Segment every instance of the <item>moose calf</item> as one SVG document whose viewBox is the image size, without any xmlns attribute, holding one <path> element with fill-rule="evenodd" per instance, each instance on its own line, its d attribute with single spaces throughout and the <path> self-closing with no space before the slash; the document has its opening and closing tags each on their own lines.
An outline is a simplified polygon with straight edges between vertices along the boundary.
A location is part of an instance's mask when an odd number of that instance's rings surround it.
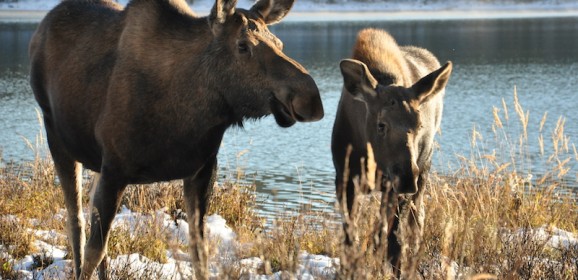
<svg viewBox="0 0 578 280">
<path fill-rule="evenodd" d="M 332 140 L 332 152 L 336 175 L 336 191 L 344 219 L 345 243 L 350 247 L 353 243 L 348 219 L 358 214 L 354 203 L 356 193 L 371 191 L 367 186 L 372 186 L 383 193 L 382 206 L 387 208 L 379 228 L 385 227 L 386 231 L 380 239 L 387 237 L 387 258 L 392 265 L 396 275 L 411 279 L 417 264 L 416 257 L 410 258 L 410 251 L 418 252 L 423 229 L 424 215 L 422 200 L 433 151 L 434 136 L 440 125 L 442 113 L 444 89 L 452 71 L 451 61 L 440 67 L 438 60 L 427 50 L 411 46 L 398 46 L 395 40 L 384 30 L 366 29 L 359 32 L 353 51 L 352 59 L 344 59 L 340 64 L 344 84 L 333 129 Z M 378 176 L 369 176 L 365 162 L 374 157 Z M 376 178 L 369 182 L 362 182 L 361 178 Z M 402 257 L 414 261 L 401 263 Z M 381 241 L 381 246 L 385 246 L 385 241 Z M 367 154 L 371 148 L 373 154 Z"/>
</svg>

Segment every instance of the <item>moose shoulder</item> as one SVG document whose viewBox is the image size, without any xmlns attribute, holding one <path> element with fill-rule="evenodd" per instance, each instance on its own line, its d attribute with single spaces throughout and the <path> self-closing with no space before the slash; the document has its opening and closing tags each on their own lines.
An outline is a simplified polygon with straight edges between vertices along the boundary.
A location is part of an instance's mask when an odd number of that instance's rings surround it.
<svg viewBox="0 0 578 280">
<path fill-rule="evenodd" d="M 31 86 L 43 113 L 48 143 L 62 187 L 68 212 L 69 238 L 73 253 L 76 278 L 88 278 L 105 256 L 108 233 L 126 185 L 184 178 L 184 192 L 190 225 L 190 241 L 193 262 L 197 279 L 207 278 L 206 250 L 203 240 L 203 221 L 220 143 L 226 129 L 247 119 L 254 119 L 273 114 L 279 126 L 288 127 L 299 121 L 315 121 L 324 117 L 318 87 L 306 70 L 282 52 L 282 42 L 268 31 L 267 25 L 280 21 L 290 10 L 294 0 L 259 0 L 249 9 L 236 9 L 236 0 L 217 0 L 208 17 L 196 17 L 183 0 L 133 0 L 124 9 L 112 0 L 71 0 L 62 2 L 44 18 L 30 42 Z M 90 237 L 85 247 L 84 224 L 81 200 L 81 165 L 100 174 L 91 200 L 92 210 Z"/>
<path fill-rule="evenodd" d="M 334 125 L 332 139 L 332 148 L 333 160 L 336 172 L 336 186 L 337 196 L 344 214 L 355 215 L 355 195 L 368 189 L 356 189 L 356 185 L 361 186 L 373 185 L 391 198 L 381 201 L 390 201 L 391 216 L 382 217 L 383 223 L 389 225 L 387 234 L 388 244 L 388 258 L 399 276 L 400 270 L 400 257 L 402 250 L 404 240 L 413 240 L 418 246 L 423 224 L 423 214 L 421 210 L 422 195 L 431 161 L 434 137 L 440 126 L 442 113 L 444 89 L 451 73 L 453 65 L 449 62 L 440 67 L 438 60 L 428 50 L 410 46 L 398 46 L 394 39 L 384 30 L 366 29 L 359 32 L 354 48 L 352 59 L 345 59 L 340 64 L 344 85 Z M 360 182 L 362 175 L 368 172 L 362 162 L 368 159 L 368 144 L 372 148 L 377 169 L 376 182 Z M 404 238 L 398 229 L 401 222 L 415 233 L 413 237 Z M 353 241 L 348 233 L 347 217 L 344 225 L 346 244 L 351 245 Z M 400 222 L 400 216 L 406 218 Z"/>
</svg>

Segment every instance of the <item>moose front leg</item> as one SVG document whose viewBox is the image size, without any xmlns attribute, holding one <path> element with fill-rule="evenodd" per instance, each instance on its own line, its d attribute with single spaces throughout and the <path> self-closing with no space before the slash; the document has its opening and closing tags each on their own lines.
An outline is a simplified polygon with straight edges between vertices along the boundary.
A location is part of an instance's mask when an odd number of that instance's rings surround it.
<svg viewBox="0 0 578 280">
<path fill-rule="evenodd" d="M 122 195 L 127 184 L 108 169 L 103 167 L 100 177 L 91 197 L 91 231 L 89 240 L 85 248 L 85 254 L 80 279 L 90 279 L 97 265 L 101 263 L 106 254 L 106 249 L 111 225 L 119 206 Z M 99 279 L 106 279 L 106 273 L 104 270 L 99 273 Z"/>
<path fill-rule="evenodd" d="M 415 279 L 417 275 L 421 252 L 422 250 L 421 246 L 423 234 L 425 218 L 425 211 L 423 203 L 423 195 L 425 188 L 425 184 L 427 180 L 427 173 L 421 173 L 418 179 L 418 192 L 406 198 L 406 204 L 401 215 L 402 222 L 401 233 L 402 242 L 403 246 L 401 275 L 402 279 Z"/>
<path fill-rule="evenodd" d="M 353 226 L 354 221 L 357 217 L 358 213 L 358 208 L 355 204 L 356 187 L 352 179 L 346 182 L 340 181 L 338 179 L 337 183 L 337 198 L 340 212 L 342 216 L 343 224 L 344 239 L 345 245 L 349 247 L 353 246 L 356 238 L 355 233 L 354 224 Z"/>
<path fill-rule="evenodd" d="M 208 162 L 199 170 L 195 176 L 184 179 L 184 197 L 187 214 L 187 218 L 189 225 L 189 245 L 191 253 L 191 260 L 195 273 L 196 279 L 201 280 L 208 279 L 209 277 L 206 243 L 204 239 L 204 217 L 209 207 L 210 196 L 216 176 L 217 160 L 214 158 Z"/>
<path fill-rule="evenodd" d="M 400 221 L 400 207 L 403 207 L 404 201 L 400 199 L 399 194 L 389 189 L 382 194 L 382 198 L 380 210 L 382 225 L 386 231 L 386 235 L 387 241 L 381 235 L 380 238 L 384 243 L 387 242 L 387 253 L 385 260 L 389 262 L 394 276 L 397 280 L 400 275 L 400 270 L 401 252 L 402 248 L 399 239 L 398 232 Z M 382 231 L 379 233 L 383 233 L 383 229 Z"/>
<path fill-rule="evenodd" d="M 342 222 L 344 238 L 343 242 L 343 251 L 340 258 L 340 272 L 336 279 L 353 279 L 356 271 L 356 265 L 359 253 L 356 249 L 355 239 L 356 241 L 356 230 L 354 221 L 356 217 L 356 214 L 354 210 L 355 193 L 354 192 L 355 188 L 350 179 L 344 183 L 342 178 L 338 177 L 336 180 L 337 192 L 336 191 L 339 208 L 342 218 Z"/>
</svg>

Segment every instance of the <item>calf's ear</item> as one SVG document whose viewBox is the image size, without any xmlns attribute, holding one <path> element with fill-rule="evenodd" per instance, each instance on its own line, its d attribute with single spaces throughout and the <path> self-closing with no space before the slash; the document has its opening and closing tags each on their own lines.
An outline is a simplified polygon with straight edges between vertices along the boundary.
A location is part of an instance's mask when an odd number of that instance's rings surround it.
<svg viewBox="0 0 578 280">
<path fill-rule="evenodd" d="M 266 24 L 273 24 L 278 22 L 282 20 L 286 16 L 293 6 L 294 0 L 259 0 L 252 6 L 251 11 L 259 14 Z"/>
<path fill-rule="evenodd" d="M 340 66 L 341 71 L 344 81 L 344 88 L 356 99 L 363 102 L 366 102 L 373 98 L 377 97 L 377 94 L 375 90 L 378 84 L 376 80 L 370 72 L 366 65 L 362 62 L 354 59 L 345 59 L 341 61 Z"/>
<path fill-rule="evenodd" d="M 225 23 L 227 16 L 231 15 L 235 12 L 235 8 L 238 0 L 216 0 L 214 5 L 211 10 L 211 12 L 208 18 L 209 24 L 214 34 L 218 34 L 220 31 L 223 24 Z"/>
<path fill-rule="evenodd" d="M 411 87 L 415 95 L 415 98 L 419 100 L 420 104 L 427 101 L 430 98 L 434 96 L 442 90 L 444 89 L 450 77 L 452 70 L 452 62 L 448 61 L 445 65 L 441 66 L 439 69 L 434 71 L 422 78 Z"/>
</svg>

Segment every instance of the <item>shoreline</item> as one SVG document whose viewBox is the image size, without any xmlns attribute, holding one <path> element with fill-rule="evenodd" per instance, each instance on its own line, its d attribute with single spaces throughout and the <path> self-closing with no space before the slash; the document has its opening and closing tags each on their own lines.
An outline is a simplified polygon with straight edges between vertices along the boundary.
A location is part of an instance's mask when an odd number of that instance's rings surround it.
<svg viewBox="0 0 578 280">
<path fill-rule="evenodd" d="M 310 12 L 296 11 L 288 14 L 283 22 L 325 22 L 348 21 L 420 21 L 443 20 L 470 20 L 493 19 L 551 18 L 578 17 L 578 9 L 576 10 L 566 10 L 562 11 L 558 10 L 519 10 L 514 11 L 510 10 L 501 11 L 487 10 L 445 10 L 417 11 L 320 11 Z"/>
<path fill-rule="evenodd" d="M 432 10 L 424 11 L 420 10 L 414 11 L 325 11 L 321 10 L 317 11 L 296 11 L 290 12 L 283 22 L 316 22 L 357 21 L 417 21 L 440 20 L 470 20 L 493 19 L 512 19 L 535 18 L 551 18 L 578 17 L 578 9 L 570 10 Z M 37 23 L 49 12 L 46 10 L 34 10 L 0 9 L 0 23 Z M 196 10 L 196 14 L 200 16 L 206 16 L 210 11 Z"/>
</svg>

